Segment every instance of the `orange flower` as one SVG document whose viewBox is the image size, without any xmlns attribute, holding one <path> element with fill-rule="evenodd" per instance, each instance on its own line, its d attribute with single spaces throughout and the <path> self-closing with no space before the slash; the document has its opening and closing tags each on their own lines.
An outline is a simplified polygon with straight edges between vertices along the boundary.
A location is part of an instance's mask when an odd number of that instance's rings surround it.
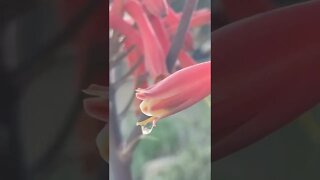
<svg viewBox="0 0 320 180">
<path fill-rule="evenodd" d="M 151 14 L 158 17 L 163 17 L 167 15 L 168 11 L 168 5 L 166 0 L 141 0 L 143 4 L 149 12 Z"/>
<path fill-rule="evenodd" d="M 149 20 L 147 16 L 144 12 L 142 5 L 137 1 L 129 1 L 125 4 L 125 8 L 127 11 L 133 18 L 137 24 L 139 30 L 141 35 L 143 35 L 141 37 L 143 44 L 145 64 L 151 75 L 154 79 L 156 79 L 161 76 L 165 75 L 168 73 L 166 68 L 164 51 Z"/>
<path fill-rule="evenodd" d="M 153 86 L 146 89 L 137 89 L 136 98 L 143 100 L 140 106 L 141 111 L 146 115 L 151 117 L 136 124 L 142 126 L 142 128 L 151 122 L 153 123 L 152 127 L 154 127 L 157 120 L 168 116 L 178 112 L 189 107 L 198 102 L 210 94 L 211 90 L 211 61 L 207 61 L 209 62 L 200 63 L 180 70 L 176 72 L 159 82 Z"/>
<path fill-rule="evenodd" d="M 212 131 L 213 143 L 213 156 L 214 160 L 224 157 L 261 139 L 289 123 L 308 110 L 320 103 L 320 61 L 320 24 L 314 21 L 320 17 L 320 1 L 308 1 L 254 16 L 233 23 L 217 30 L 212 33 L 214 40 L 212 54 L 216 60 L 213 69 L 213 80 L 215 91 L 213 95 Z"/>
</svg>

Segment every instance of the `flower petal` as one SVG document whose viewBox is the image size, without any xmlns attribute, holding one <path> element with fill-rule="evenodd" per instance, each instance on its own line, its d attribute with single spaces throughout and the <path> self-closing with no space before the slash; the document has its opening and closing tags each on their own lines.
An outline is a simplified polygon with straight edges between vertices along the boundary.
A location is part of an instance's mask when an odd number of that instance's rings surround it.
<svg viewBox="0 0 320 180">
<path fill-rule="evenodd" d="M 93 97 L 95 98 L 86 98 L 83 103 L 84 104 L 84 108 L 87 113 L 91 116 L 105 122 L 107 122 L 109 110 L 108 103 L 106 99 L 98 97 Z"/>
<path fill-rule="evenodd" d="M 197 64 L 180 70 L 174 73 L 163 80 L 159 82 L 154 86 L 147 89 L 139 89 L 136 94 L 137 98 L 143 100 L 141 107 L 143 112 L 150 116 L 150 115 L 162 118 L 186 108 L 199 101 L 211 93 L 211 61 L 203 63 Z"/>
<path fill-rule="evenodd" d="M 213 157 L 217 159 L 225 156 L 262 138 L 293 120 L 305 111 L 316 105 L 320 100 L 320 87 L 319 83 L 320 79 L 320 51 L 320 24 L 313 21 L 320 18 L 320 1 L 312 1 L 279 9 L 238 21 L 213 32 L 214 43 L 212 52 L 216 60 L 213 70 L 213 82 L 215 86 L 215 92 L 213 96 L 213 142 Z"/>
<path fill-rule="evenodd" d="M 142 35 L 141 39 L 142 38 L 145 60 L 146 67 L 149 71 L 153 78 L 155 79 L 162 75 L 167 74 L 168 74 L 165 62 L 165 55 L 158 38 L 157 37 L 141 5 L 138 1 L 129 1 L 125 4 L 125 8 L 129 14 L 133 17 L 137 24 L 140 32 Z"/>
<path fill-rule="evenodd" d="M 167 15 L 168 13 L 168 5 L 166 0 L 141 0 L 143 4 L 149 12 L 150 13 L 155 16 L 158 17 L 163 17 Z"/>
</svg>

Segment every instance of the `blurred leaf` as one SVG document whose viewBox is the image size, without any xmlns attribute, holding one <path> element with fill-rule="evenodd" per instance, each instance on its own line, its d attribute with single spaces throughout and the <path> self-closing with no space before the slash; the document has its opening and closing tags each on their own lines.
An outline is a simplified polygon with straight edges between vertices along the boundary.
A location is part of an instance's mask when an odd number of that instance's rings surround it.
<svg viewBox="0 0 320 180">
<path fill-rule="evenodd" d="M 135 150 L 133 157 L 132 171 L 135 179 L 171 180 L 179 179 L 190 180 L 198 179 L 203 180 L 210 179 L 211 165 L 211 126 L 210 109 L 206 101 L 203 100 L 190 108 L 158 122 L 156 127 L 151 134 L 146 136 L 147 139 L 142 140 Z M 152 138 L 157 138 L 157 141 L 150 141 L 149 135 Z"/>
</svg>

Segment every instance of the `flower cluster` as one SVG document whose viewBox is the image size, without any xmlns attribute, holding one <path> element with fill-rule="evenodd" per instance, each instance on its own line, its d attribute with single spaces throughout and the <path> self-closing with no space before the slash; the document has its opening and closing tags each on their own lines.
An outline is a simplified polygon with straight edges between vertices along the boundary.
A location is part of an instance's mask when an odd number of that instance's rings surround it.
<svg viewBox="0 0 320 180">
<path fill-rule="evenodd" d="M 119 61 L 125 60 L 129 70 L 126 76 L 115 82 L 110 82 L 110 91 L 116 90 L 123 79 L 130 77 L 134 82 L 136 91 L 136 97 L 133 102 L 135 106 L 137 115 L 142 113 L 151 117 L 136 124 L 142 126 L 143 133 L 150 133 L 156 121 L 187 108 L 210 94 L 210 79 L 211 61 L 200 63 L 193 59 L 190 53 L 196 49 L 192 29 L 206 25 L 210 25 L 211 17 L 211 13 L 209 9 L 202 9 L 193 12 L 187 31 L 184 38 L 182 47 L 179 51 L 177 61 L 174 65 L 173 72 L 168 70 L 166 60 L 179 26 L 180 21 L 183 21 L 181 13 L 175 11 L 166 0 L 114 0 L 109 5 L 109 64 L 111 69 L 117 66 Z M 87 98 L 84 102 L 85 111 L 90 115 L 107 123 L 106 125 L 98 136 L 97 141 L 98 147 L 102 157 L 107 161 L 109 159 L 108 150 L 108 120 L 109 104 L 107 101 L 107 88 L 95 85 L 91 85 L 84 93 L 98 97 Z M 144 128 L 151 123 L 152 125 L 151 130 Z"/>
<path fill-rule="evenodd" d="M 174 68 L 177 71 L 170 74 L 167 65 L 166 59 L 181 20 L 182 14 L 177 12 L 168 4 L 166 0 L 115 0 L 110 4 L 109 23 L 112 32 L 116 32 L 124 36 L 123 42 L 125 51 L 128 51 L 127 62 L 129 68 L 133 68 L 142 59 L 144 63 L 140 63 L 133 73 L 136 83 L 137 92 L 136 95 L 139 102 L 141 111 L 146 115 L 151 117 L 143 121 L 138 122 L 137 125 L 141 125 L 143 129 L 148 123 L 152 123 L 153 128 L 157 120 L 182 110 L 194 104 L 210 94 L 210 61 L 198 64 L 189 53 L 194 49 L 194 42 L 191 29 L 197 27 L 210 24 L 211 18 L 211 13 L 209 9 L 202 9 L 193 12 L 185 37 L 183 45 L 178 54 L 178 60 Z M 141 78 L 146 75 L 151 78 L 151 84 L 144 78 Z M 151 131 L 142 131 L 147 133 Z"/>
</svg>

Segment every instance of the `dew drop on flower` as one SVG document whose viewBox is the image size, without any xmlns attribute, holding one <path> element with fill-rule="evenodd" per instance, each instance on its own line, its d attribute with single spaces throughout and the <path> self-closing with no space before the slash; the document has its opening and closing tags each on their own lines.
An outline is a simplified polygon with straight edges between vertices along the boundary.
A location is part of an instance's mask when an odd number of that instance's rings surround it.
<svg viewBox="0 0 320 180">
<path fill-rule="evenodd" d="M 151 133 L 153 129 L 156 125 L 155 121 L 151 121 L 153 122 L 149 122 L 144 125 L 141 125 L 142 134 L 146 135 Z"/>
</svg>

